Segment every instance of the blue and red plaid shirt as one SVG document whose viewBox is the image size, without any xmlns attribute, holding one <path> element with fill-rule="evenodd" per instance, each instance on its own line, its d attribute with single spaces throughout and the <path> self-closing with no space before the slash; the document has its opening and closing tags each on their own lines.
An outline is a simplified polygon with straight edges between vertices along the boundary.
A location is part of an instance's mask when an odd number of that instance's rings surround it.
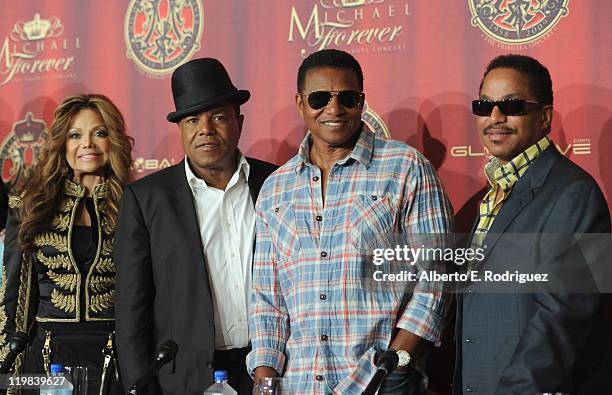
<svg viewBox="0 0 612 395">
<path fill-rule="evenodd" d="M 372 248 L 394 246 L 394 234 L 404 234 L 406 241 L 417 235 L 448 235 L 453 231 L 452 210 L 433 167 L 418 151 L 401 142 L 384 140 L 364 127 L 352 153 L 334 165 L 329 174 L 324 206 L 322 196 L 321 171 L 309 161 L 310 134 L 303 140 L 298 154 L 277 170 L 263 185 L 257 202 L 256 245 L 253 270 L 254 314 L 249 321 L 253 349 L 247 358 L 248 369 L 252 372 L 257 366 L 268 366 L 283 374 L 292 393 L 317 394 L 333 393 L 343 394 L 362 393 L 375 369 L 374 360 L 376 352 L 388 348 L 395 328 L 402 328 L 432 342 L 439 342 L 444 326 L 445 302 L 440 291 L 425 290 L 419 282 L 413 290 L 406 291 L 406 285 L 373 282 Z"/>
</svg>

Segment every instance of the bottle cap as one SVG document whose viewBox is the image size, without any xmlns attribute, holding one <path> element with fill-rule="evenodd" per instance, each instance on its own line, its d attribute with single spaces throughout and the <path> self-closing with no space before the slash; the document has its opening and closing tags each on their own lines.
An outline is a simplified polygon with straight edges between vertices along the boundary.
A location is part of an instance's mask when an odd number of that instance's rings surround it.
<svg viewBox="0 0 612 395">
<path fill-rule="evenodd" d="M 215 382 L 220 381 L 226 381 L 228 378 L 228 371 L 224 370 L 217 370 L 215 371 L 214 372 L 214 380 Z"/>
<path fill-rule="evenodd" d="M 50 367 L 50 371 L 51 375 L 55 375 L 59 374 L 63 372 L 63 365 L 59 364 L 51 364 Z"/>
</svg>

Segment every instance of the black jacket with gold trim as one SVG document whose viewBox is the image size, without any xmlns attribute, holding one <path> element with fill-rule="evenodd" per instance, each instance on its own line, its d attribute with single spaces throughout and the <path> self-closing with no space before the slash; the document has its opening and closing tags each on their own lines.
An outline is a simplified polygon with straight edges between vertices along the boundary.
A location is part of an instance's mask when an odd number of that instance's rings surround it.
<svg viewBox="0 0 612 395">
<path fill-rule="evenodd" d="M 85 187 L 67 179 L 64 185 L 64 197 L 48 231 L 35 235 L 35 249 L 32 253 L 24 254 L 19 249 L 17 237 L 20 222 L 18 212 L 21 206 L 21 198 L 12 196 L 9 200 L 10 207 L 5 239 L 5 249 L 2 282 L 0 290 L 0 360 L 3 360 L 8 350 L 8 342 L 15 331 L 29 332 L 33 321 L 73 323 L 83 321 L 114 321 L 115 268 L 112 258 L 112 250 L 114 230 L 109 226 L 103 214 L 106 208 L 107 184 L 101 184 L 94 186 L 92 194 L 96 217 L 98 235 L 95 257 L 85 273 L 81 273 L 73 257 L 72 236 L 77 209 L 86 192 Z"/>
</svg>

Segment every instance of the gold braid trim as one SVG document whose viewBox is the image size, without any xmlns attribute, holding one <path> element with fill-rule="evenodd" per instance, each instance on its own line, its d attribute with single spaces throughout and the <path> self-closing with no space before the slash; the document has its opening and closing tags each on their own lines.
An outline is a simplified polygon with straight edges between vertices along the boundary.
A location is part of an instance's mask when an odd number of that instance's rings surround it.
<svg viewBox="0 0 612 395">
<path fill-rule="evenodd" d="M 9 344 L 7 341 L 0 349 L 0 360 L 3 361 L 6 357 L 9 351 Z M 2 337 L 2 342 L 4 343 L 6 338 L 6 334 L 3 334 Z"/>
<path fill-rule="evenodd" d="M 37 259 L 42 263 L 49 269 L 59 269 L 61 268 L 69 270 L 73 268 L 69 259 L 69 258 L 64 255 L 60 255 L 49 257 L 45 256 L 40 248 L 36 255 Z"/>
<path fill-rule="evenodd" d="M 70 214 L 60 215 L 62 214 L 55 216 L 51 224 L 54 228 L 59 230 L 60 231 L 65 231 L 70 226 L 70 218 L 71 220 Z"/>
<path fill-rule="evenodd" d="M 2 345 L 0 349 L 0 360 L 4 361 L 9 350 L 9 345 L 6 339 L 6 334 L 5 330 L 7 319 L 6 310 L 4 306 L 4 300 L 6 288 L 6 270 L 4 265 L 2 265 L 2 282 L 0 288 L 0 301 L 2 301 L 2 304 L 0 304 L 0 345 Z"/>
<path fill-rule="evenodd" d="M 84 196 L 84 192 L 85 190 L 84 186 L 81 185 L 69 179 L 65 179 L 64 184 L 64 190 L 66 194 L 72 196 L 76 197 L 80 197 Z"/>
<path fill-rule="evenodd" d="M 55 289 L 53 289 L 51 293 L 51 300 L 53 305 L 57 308 L 62 310 L 66 312 L 74 312 L 76 308 L 76 295 L 67 295 L 60 292 Z"/>
<path fill-rule="evenodd" d="M 8 203 L 10 208 L 14 208 L 12 209 L 18 208 L 22 206 L 22 201 L 21 197 L 12 195 L 9 196 L 9 201 Z"/>
<path fill-rule="evenodd" d="M 100 259 L 96 265 L 96 272 L 100 274 L 113 273 L 115 273 L 115 267 L 112 258 L 108 257 Z"/>
<path fill-rule="evenodd" d="M 78 278 L 78 274 L 58 274 L 51 270 L 46 272 L 49 277 L 53 282 L 63 289 L 67 291 L 74 292 L 77 286 Z"/>
<path fill-rule="evenodd" d="M 108 309 L 113 307 L 114 303 L 114 289 L 102 294 L 97 295 L 93 295 L 90 299 L 90 306 L 93 311 L 97 313 L 103 310 Z"/>
<path fill-rule="evenodd" d="M 101 183 L 103 184 L 98 184 L 93 187 L 93 195 L 97 198 L 105 198 L 108 194 L 108 184 L 106 183 Z"/>
<path fill-rule="evenodd" d="M 15 332 L 20 332 L 29 333 L 29 324 L 28 319 L 30 298 L 32 283 L 32 271 L 30 255 L 23 253 L 22 256 L 22 265 L 21 269 L 19 287 L 17 305 L 15 319 Z M 23 358 L 25 352 L 21 352 L 17 357 L 14 364 L 14 375 L 18 375 L 21 371 Z"/>
<path fill-rule="evenodd" d="M 102 245 L 101 253 L 102 255 L 111 256 L 113 251 L 113 246 L 114 238 L 112 239 L 104 239 Z"/>
<path fill-rule="evenodd" d="M 17 304 L 15 314 L 15 332 L 20 332 L 28 333 L 29 326 L 28 319 L 32 276 L 31 269 L 30 256 L 24 253 L 22 259 L 18 289 Z M 5 333 L 7 318 L 4 302 L 7 282 L 6 267 L 2 264 L 2 283 L 0 289 L 0 299 L 3 303 L 0 306 L 0 333 L 3 333 L 0 337 L 0 344 L 3 344 L 0 349 L 0 358 L 4 360 L 9 350 L 9 344 L 6 340 L 6 331 Z M 23 357 L 27 350 L 17 355 L 14 364 L 14 370 L 13 377 L 17 377 L 22 369 Z M 21 207 L 22 203 L 21 198 L 14 196 L 9 196 L 9 204 L 11 208 L 16 208 Z M 17 394 L 19 390 L 8 389 L 6 394 Z"/>
<path fill-rule="evenodd" d="M 18 378 L 21 372 L 21 369 L 24 357 L 27 351 L 27 349 L 26 349 L 15 358 L 14 367 L 14 373 L 12 374 L 14 378 Z M 22 390 L 20 389 L 8 388 L 6 394 L 9 395 L 17 395 L 22 394 Z"/>
<path fill-rule="evenodd" d="M 16 332 L 22 332 L 27 333 L 28 327 L 27 319 L 28 307 L 31 286 L 30 282 L 32 278 L 31 275 L 31 263 L 30 256 L 24 253 L 22 256 L 22 264 L 18 296 L 18 300 L 15 320 L 16 328 Z"/>
<path fill-rule="evenodd" d="M 75 203 L 75 199 L 64 199 L 61 204 L 60 207 L 60 211 L 66 213 L 66 212 L 70 212 L 73 207 Z"/>
<path fill-rule="evenodd" d="M 67 252 L 68 248 L 67 237 L 56 234 L 50 232 L 46 232 L 35 237 L 35 245 L 39 247 L 44 246 L 51 246 L 55 248 L 60 252 Z"/>
<path fill-rule="evenodd" d="M 114 230 L 109 224 L 105 216 L 102 215 L 101 217 L 102 227 L 103 230 L 106 235 L 110 235 L 112 234 Z"/>
<path fill-rule="evenodd" d="M 115 277 L 98 276 L 94 275 L 90 277 L 89 289 L 95 292 L 105 291 L 109 288 L 114 287 L 115 283 Z"/>
</svg>

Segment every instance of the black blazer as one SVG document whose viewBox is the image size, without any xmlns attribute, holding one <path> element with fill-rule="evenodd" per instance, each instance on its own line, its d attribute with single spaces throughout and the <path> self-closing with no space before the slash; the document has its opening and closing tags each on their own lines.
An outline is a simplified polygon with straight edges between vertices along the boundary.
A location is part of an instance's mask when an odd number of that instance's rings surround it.
<svg viewBox="0 0 612 395">
<path fill-rule="evenodd" d="M 8 194 L 7 189 L 4 183 L 0 179 L 0 230 L 4 229 L 6 225 L 7 221 L 8 207 Z"/>
<path fill-rule="evenodd" d="M 456 333 L 457 353 L 454 385 L 454 393 L 505 394 L 532 394 L 543 392 L 583 393 L 588 386 L 593 386 L 604 363 L 609 336 L 606 331 L 608 311 L 604 310 L 604 297 L 598 293 L 589 293 L 597 289 L 587 265 L 609 267 L 604 253 L 596 256 L 581 250 L 568 236 L 590 233 L 608 234 L 604 244 L 609 243 L 610 219 L 608 208 L 602 193 L 593 178 L 561 154 L 551 145 L 530 166 L 514 187 L 508 200 L 504 203 L 483 243 L 487 248 L 484 261 L 477 268 L 482 274 L 485 269 L 496 272 L 526 269 L 550 273 L 556 291 L 580 289 L 587 293 L 563 292 L 520 292 L 513 284 L 496 293 L 484 290 L 485 284 L 473 282 L 458 298 Z"/>
<path fill-rule="evenodd" d="M 158 347 L 168 339 L 178 343 L 179 350 L 174 362 L 164 366 L 159 373 L 159 381 L 146 393 L 183 394 L 199 394 L 212 383 L 214 344 L 214 324 L 212 300 L 192 192 L 186 178 L 183 161 L 135 182 L 125 189 L 120 205 L 114 245 L 114 259 L 116 267 L 116 341 L 123 384 L 127 391 L 153 360 Z M 274 165 L 254 159 L 247 158 L 250 165 L 249 186 L 254 203 L 265 179 L 276 169 Z"/>
</svg>

